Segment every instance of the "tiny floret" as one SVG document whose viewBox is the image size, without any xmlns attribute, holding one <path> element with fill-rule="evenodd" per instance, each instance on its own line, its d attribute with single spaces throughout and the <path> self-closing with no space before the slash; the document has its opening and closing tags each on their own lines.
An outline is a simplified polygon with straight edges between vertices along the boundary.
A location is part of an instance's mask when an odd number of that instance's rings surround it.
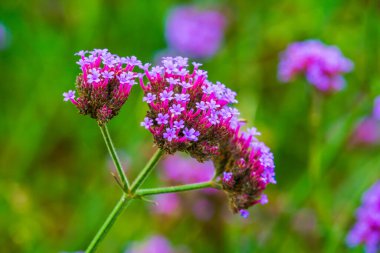
<svg viewBox="0 0 380 253">
<path fill-rule="evenodd" d="M 75 91 L 71 90 L 67 91 L 69 92 L 65 92 L 63 93 L 64 99 L 64 101 L 74 100 L 75 98 Z"/>
<path fill-rule="evenodd" d="M 242 218 L 243 217 L 245 219 L 247 219 L 249 216 L 249 212 L 247 210 L 241 209 L 243 210 L 239 210 L 239 212 Z"/>
</svg>

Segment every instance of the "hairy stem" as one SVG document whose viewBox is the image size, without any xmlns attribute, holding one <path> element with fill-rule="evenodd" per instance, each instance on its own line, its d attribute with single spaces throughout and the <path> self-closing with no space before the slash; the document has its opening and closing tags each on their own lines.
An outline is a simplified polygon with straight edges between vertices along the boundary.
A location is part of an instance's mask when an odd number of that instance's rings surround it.
<svg viewBox="0 0 380 253">
<path fill-rule="evenodd" d="M 100 229 L 98 231 L 94 238 L 92 240 L 90 244 L 87 248 L 85 252 L 88 253 L 96 252 L 95 251 L 99 244 L 113 225 L 117 219 L 130 202 L 130 199 L 127 199 L 125 195 L 123 194 L 122 198 L 121 198 L 107 218 Z"/>
<path fill-rule="evenodd" d="M 149 175 L 156 165 L 160 159 L 164 154 L 164 151 L 160 149 L 158 149 L 137 177 L 132 184 L 129 193 L 133 195 L 143 183 Z"/>
<path fill-rule="evenodd" d="M 101 126 L 99 126 L 109 152 L 116 168 L 123 185 L 124 191 L 126 191 L 126 193 L 129 189 L 129 183 L 125 173 L 123 169 L 120 161 L 115 149 L 111 138 L 106 125 L 105 124 Z"/>
<path fill-rule="evenodd" d="M 154 195 L 168 193 L 178 192 L 194 190 L 205 188 L 219 188 L 214 182 L 210 181 L 206 182 L 196 183 L 183 185 L 155 188 L 138 190 L 136 193 L 137 196 L 141 196 Z"/>
</svg>

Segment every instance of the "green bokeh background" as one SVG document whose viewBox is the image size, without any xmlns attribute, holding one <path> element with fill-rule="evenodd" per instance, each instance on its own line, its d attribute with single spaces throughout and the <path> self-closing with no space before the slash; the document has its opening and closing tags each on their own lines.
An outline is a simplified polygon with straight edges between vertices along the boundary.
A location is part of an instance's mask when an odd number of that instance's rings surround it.
<svg viewBox="0 0 380 253">
<path fill-rule="evenodd" d="M 303 0 L 227 1 L 205 1 L 217 5 L 227 14 L 229 22 L 223 46 L 216 56 L 203 62 L 211 81 L 220 81 L 238 92 L 238 107 L 244 117 L 262 132 L 262 139 L 271 147 L 275 157 L 278 184 L 268 187 L 269 204 L 262 206 L 255 206 L 248 221 L 232 215 L 206 223 L 198 221 L 185 212 L 180 218 L 155 218 L 149 211 L 149 203 L 137 201 L 132 204 L 114 226 L 99 248 L 99 252 L 122 252 L 130 242 L 142 240 L 153 234 L 164 234 L 175 245 L 184 245 L 193 252 L 363 252 L 363 248 L 348 249 L 345 244 L 345 234 L 354 221 L 355 208 L 359 205 L 361 194 L 380 177 L 380 163 L 379 148 L 348 148 L 347 139 L 359 118 L 370 114 L 374 96 L 380 94 L 379 55 L 380 6 L 377 1 L 331 0 L 310 1 Z M 56 1 L 49 0 L 11 1 L 5 0 L 0 2 L 0 21 L 8 28 L 11 38 L 8 48 L 0 52 L 0 252 L 53 252 L 81 250 L 85 248 L 118 199 L 121 193 L 110 174 L 107 151 L 95 121 L 79 115 L 74 107 L 62 101 L 62 92 L 73 88 L 78 69 L 74 53 L 82 49 L 105 48 L 119 55 L 135 55 L 144 62 L 151 61 L 157 51 L 165 48 L 164 21 L 170 8 L 189 1 L 110 0 Z M 307 171 L 309 143 L 308 116 L 311 89 L 300 80 L 290 85 L 279 84 L 276 77 L 278 55 L 289 43 L 316 37 L 327 44 L 337 45 L 355 64 L 355 70 L 346 76 L 347 88 L 341 92 L 323 98 L 321 134 L 323 144 L 321 178 L 315 188 L 311 189 Z M 128 174 L 133 178 L 154 151 L 150 134 L 139 126 L 147 107 L 141 102 L 142 92 L 137 86 L 118 117 L 110 121 L 109 128 L 115 143 L 128 162 Z M 157 186 L 161 183 L 153 177 L 146 185 Z M 217 208 L 227 208 L 227 199 L 224 204 Z"/>
</svg>

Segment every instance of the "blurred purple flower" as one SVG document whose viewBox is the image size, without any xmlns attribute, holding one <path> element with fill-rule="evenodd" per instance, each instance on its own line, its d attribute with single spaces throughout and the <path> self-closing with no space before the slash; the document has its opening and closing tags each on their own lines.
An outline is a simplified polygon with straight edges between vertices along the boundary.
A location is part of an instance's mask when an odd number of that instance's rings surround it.
<svg viewBox="0 0 380 253">
<path fill-rule="evenodd" d="M 213 204 L 208 200 L 203 198 L 199 198 L 194 204 L 192 210 L 196 218 L 200 220 L 206 221 L 211 219 L 215 212 Z"/>
<path fill-rule="evenodd" d="M 157 203 L 158 204 L 153 207 L 153 211 L 158 214 L 169 215 L 171 215 L 175 213 L 179 213 L 181 208 L 180 199 L 178 195 L 174 193 L 169 193 L 171 194 L 165 194 L 157 195 L 153 198 Z"/>
<path fill-rule="evenodd" d="M 380 121 L 380 96 L 377 96 L 374 101 L 373 115 L 373 119 L 374 117 L 375 119 Z"/>
<path fill-rule="evenodd" d="M 222 13 L 216 10 L 201 10 L 193 6 L 180 6 L 182 7 L 177 7 L 171 10 L 166 21 L 166 38 L 171 49 L 185 56 L 197 58 L 205 58 L 213 56 L 219 49 L 223 39 L 226 25 L 226 18 Z"/>
<path fill-rule="evenodd" d="M 126 253 L 175 253 L 174 249 L 173 248 L 168 240 L 162 236 L 153 236 L 147 240 L 143 242 L 138 242 L 133 243 L 131 247 L 124 252 Z"/>
<path fill-rule="evenodd" d="M 288 46 L 288 48 L 281 54 L 278 72 L 278 77 L 281 82 L 289 82 L 299 74 L 304 73 L 308 82 L 321 91 L 325 92 L 336 91 L 343 89 L 345 85 L 345 81 L 341 75 L 344 73 L 350 72 L 353 68 L 353 63 L 342 55 L 341 51 L 336 46 L 328 46 L 317 40 L 309 40 L 302 42 L 296 42 Z"/>
<path fill-rule="evenodd" d="M 380 142 L 380 122 L 377 120 L 373 118 L 369 117 L 362 119 L 358 124 L 353 134 L 351 142 L 353 146 L 362 145 L 374 145 Z"/>
<path fill-rule="evenodd" d="M 355 224 L 349 233 L 347 237 L 347 244 L 351 247 L 355 246 L 359 244 L 365 244 L 366 250 L 367 253 L 375 253 L 380 251 L 380 181 L 378 181 L 363 195 L 361 207 L 358 208 L 356 215 L 357 220 Z"/>
<path fill-rule="evenodd" d="M 163 178 L 167 180 L 173 181 L 177 183 L 194 183 L 206 181 L 210 180 L 213 176 L 214 172 L 214 168 L 213 163 L 209 161 L 202 163 L 197 162 L 194 158 L 186 158 L 182 156 L 178 155 L 174 155 L 172 156 L 168 156 L 163 162 Z"/>
<path fill-rule="evenodd" d="M 4 24 L 0 23 L 0 50 L 3 50 L 7 48 L 10 42 L 10 35 L 8 31 L 8 30 Z"/>
<path fill-rule="evenodd" d="M 371 116 L 366 117 L 360 121 L 357 125 L 351 138 L 351 144 L 355 146 L 360 145 L 375 145 L 380 143 L 380 96 L 375 98 L 374 103 L 373 111 Z"/>
</svg>

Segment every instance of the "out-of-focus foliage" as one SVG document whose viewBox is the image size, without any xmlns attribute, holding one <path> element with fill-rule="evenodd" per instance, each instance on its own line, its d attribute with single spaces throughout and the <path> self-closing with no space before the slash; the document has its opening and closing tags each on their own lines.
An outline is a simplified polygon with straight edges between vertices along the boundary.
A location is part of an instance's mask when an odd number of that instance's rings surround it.
<svg viewBox="0 0 380 253">
<path fill-rule="evenodd" d="M 133 241 L 138 241 L 156 234 L 165 235 L 173 245 L 184 245 L 193 252 L 348 252 L 345 242 L 346 233 L 353 222 L 354 212 L 365 189 L 380 178 L 380 163 L 379 148 L 355 148 L 348 145 L 349 135 L 359 119 L 370 114 L 373 98 L 380 93 L 379 49 L 380 7 L 377 1 L 343 1 L 271 0 L 261 1 L 225 0 L 206 3 L 218 5 L 227 17 L 228 23 L 226 37 L 220 51 L 214 57 L 203 62 L 211 81 L 220 81 L 238 92 L 238 107 L 244 117 L 262 132 L 262 138 L 272 149 L 276 160 L 277 185 L 271 185 L 267 191 L 269 202 L 266 206 L 255 206 L 249 220 L 223 213 L 206 222 L 195 221 L 194 217 L 185 213 L 179 218 L 156 218 L 149 210 L 150 203 L 135 201 L 117 222 L 99 248 L 99 252 L 121 252 Z M 152 61 L 156 52 L 165 48 L 164 25 L 166 15 L 172 7 L 190 2 L 173 1 L 111 0 L 55 1 L 51 0 L 13 1 L 4 0 L 0 4 L 0 20 L 5 26 L 10 37 L 7 48 L 0 51 L 0 240 L 1 252 L 52 252 L 80 250 L 85 248 L 118 199 L 120 192 L 110 173 L 107 151 L 95 121 L 78 114 L 73 106 L 63 102 L 62 92 L 73 88 L 76 75 L 79 71 L 74 53 L 82 49 L 107 48 L 119 55 L 135 55 L 144 62 Z M 327 44 L 337 45 L 355 65 L 354 71 L 346 76 L 347 88 L 339 93 L 324 97 L 322 111 L 322 167 L 320 180 L 311 188 L 307 172 L 309 138 L 308 125 L 308 109 L 310 102 L 310 88 L 300 80 L 291 84 L 280 84 L 277 80 L 278 55 L 289 43 L 312 38 L 319 39 Z M 128 164 L 127 172 L 134 177 L 154 150 L 150 134 L 138 125 L 147 109 L 141 101 L 143 93 L 135 86 L 129 99 L 119 115 L 109 123 L 112 138 Z M 155 175 L 146 185 L 155 186 L 162 184 Z M 227 201 L 219 204 L 220 211 L 228 207 Z M 351 252 L 363 252 L 359 246 Z M 206 1 L 195 1 L 204 5 Z"/>
</svg>

